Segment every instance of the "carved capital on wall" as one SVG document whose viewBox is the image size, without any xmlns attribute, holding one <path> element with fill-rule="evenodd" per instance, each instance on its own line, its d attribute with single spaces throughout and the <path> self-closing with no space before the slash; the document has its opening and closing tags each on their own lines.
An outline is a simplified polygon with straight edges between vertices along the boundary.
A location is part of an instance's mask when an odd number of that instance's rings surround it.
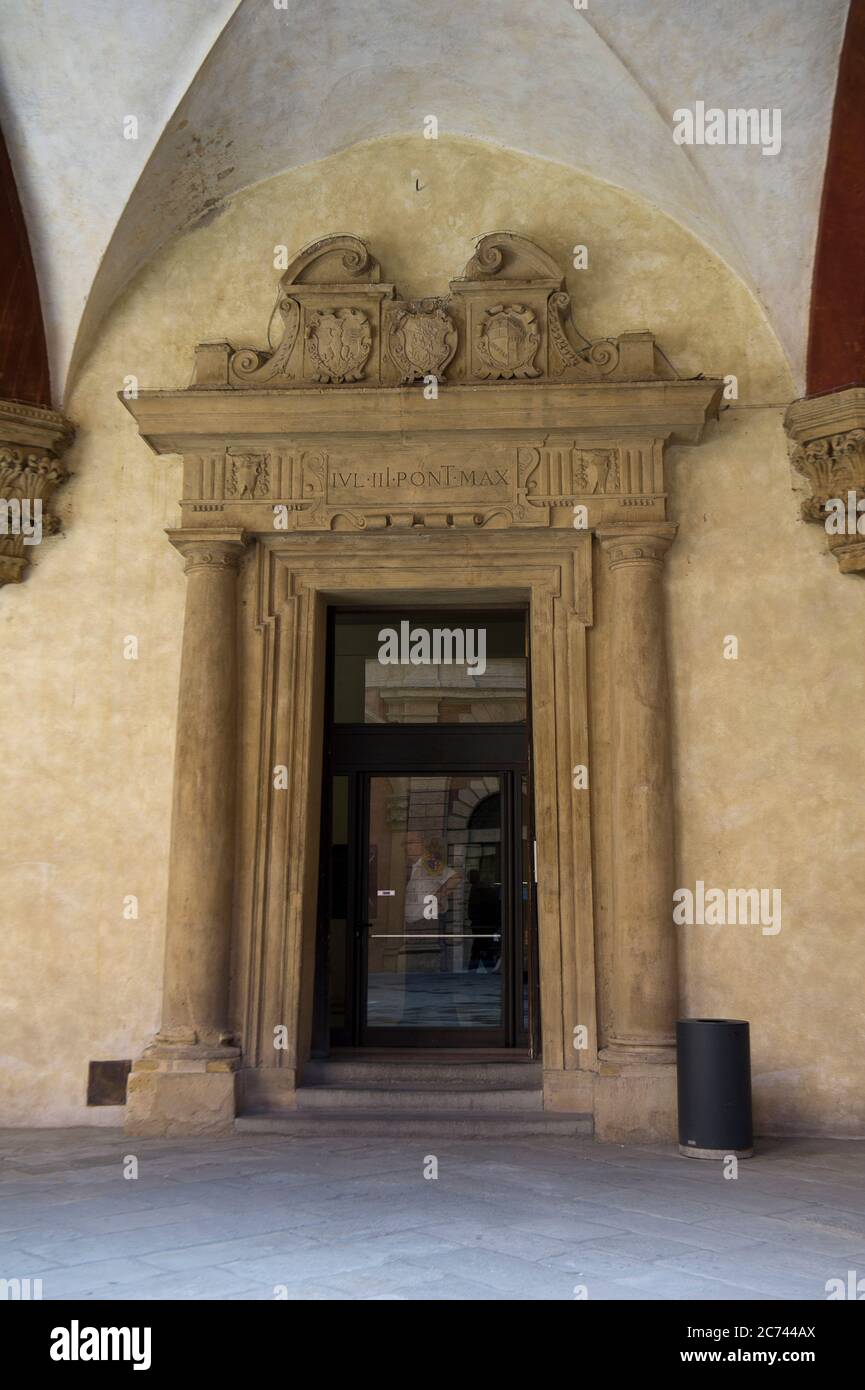
<svg viewBox="0 0 865 1390">
<path fill-rule="evenodd" d="M 802 504 L 803 520 L 824 526 L 830 552 L 835 555 L 841 572 L 865 574 L 865 387 L 852 387 L 845 390 L 794 402 L 787 411 L 784 424 L 792 442 L 791 460 L 794 468 L 810 485 L 810 494 Z"/>
<path fill-rule="evenodd" d="M 171 544 L 184 556 L 184 570 L 187 575 L 199 571 L 210 571 L 215 573 L 237 570 L 244 553 L 248 538 L 245 532 L 239 529 L 214 530 L 198 530 L 190 528 L 167 530 Z"/>
<path fill-rule="evenodd" d="M 615 570 L 623 566 L 662 567 L 667 553 L 675 538 L 678 529 L 675 524 L 667 523 L 648 527 L 644 525 L 625 527 L 620 526 L 599 528 L 597 533 L 611 570 Z"/>
<path fill-rule="evenodd" d="M 68 471 L 60 456 L 73 438 L 73 427 L 61 414 L 21 402 L 0 401 L 0 584 L 21 582 L 25 575 L 32 547 L 60 530 L 59 520 L 50 514 L 50 504 L 55 493 L 68 476 Z"/>
</svg>

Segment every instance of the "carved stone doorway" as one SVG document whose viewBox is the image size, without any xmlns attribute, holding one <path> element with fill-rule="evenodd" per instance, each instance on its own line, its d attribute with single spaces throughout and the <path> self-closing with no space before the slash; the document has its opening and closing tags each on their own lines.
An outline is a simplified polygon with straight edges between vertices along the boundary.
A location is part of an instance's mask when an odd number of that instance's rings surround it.
<svg viewBox="0 0 865 1390">
<path fill-rule="evenodd" d="M 283 276 L 276 301 L 284 336 L 270 353 L 211 342 L 197 348 L 194 384 L 186 391 L 142 393 L 127 405 L 154 450 L 184 455 L 182 526 L 169 537 L 185 558 L 188 582 L 178 718 L 162 1029 L 130 1078 L 128 1124 L 137 1133 L 192 1132 L 230 1128 L 237 1098 L 290 1105 L 311 1049 L 326 611 L 329 605 L 396 601 L 526 604 L 530 612 L 541 1007 L 545 1106 L 594 1116 L 597 1133 L 609 1138 L 670 1134 L 674 1115 L 673 1025 L 678 987 L 671 913 L 673 856 L 667 679 L 662 594 L 663 560 L 677 529 L 668 519 L 663 457 L 667 442 L 695 443 L 720 398 L 721 382 L 680 378 L 646 332 L 590 343 L 572 325 L 562 274 L 548 256 L 525 238 L 496 234 L 481 239 L 463 277 L 440 300 L 400 301 L 361 241 L 337 236 L 306 249 Z M 587 652 L 590 633 L 610 671 L 608 740 L 590 744 Z M 594 894 L 606 904 L 604 949 L 612 961 L 607 1016 L 599 1017 Z M 595 575 L 603 565 L 604 604 L 594 628 Z"/>
</svg>

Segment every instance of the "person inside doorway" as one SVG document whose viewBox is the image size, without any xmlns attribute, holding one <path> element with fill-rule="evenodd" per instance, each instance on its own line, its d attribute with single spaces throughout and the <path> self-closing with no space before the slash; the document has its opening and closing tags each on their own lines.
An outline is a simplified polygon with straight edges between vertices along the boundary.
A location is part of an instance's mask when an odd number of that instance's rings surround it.
<svg viewBox="0 0 865 1390">
<path fill-rule="evenodd" d="M 474 869 L 469 872 L 470 888 L 468 902 L 468 916 L 474 938 L 468 967 L 469 971 L 476 971 L 482 963 L 487 971 L 494 971 L 499 964 L 501 941 L 500 902 L 494 885 L 481 877 L 479 870 Z"/>
<path fill-rule="evenodd" d="M 405 921 L 407 934 L 438 935 L 439 971 L 447 971 L 449 967 L 446 936 L 450 898 L 462 881 L 461 872 L 446 863 L 446 847 L 441 837 L 410 834 L 406 839 L 406 854 L 408 873 L 405 896 Z"/>
</svg>

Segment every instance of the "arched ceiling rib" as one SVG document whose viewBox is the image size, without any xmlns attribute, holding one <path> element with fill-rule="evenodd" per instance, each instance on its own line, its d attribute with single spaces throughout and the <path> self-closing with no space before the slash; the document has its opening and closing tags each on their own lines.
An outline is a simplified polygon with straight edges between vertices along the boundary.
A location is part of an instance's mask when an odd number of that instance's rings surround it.
<svg viewBox="0 0 865 1390">
<path fill-rule="evenodd" d="M 643 196 L 685 225 L 723 257 L 759 295 L 796 372 L 802 376 L 810 276 L 833 93 L 848 0 L 735 0 L 695 4 L 690 0 L 608 0 L 578 12 L 568 0 L 506 0 L 430 5 L 428 0 L 290 0 L 286 11 L 266 0 L 148 1 L 145 12 L 115 0 L 80 0 L 72 12 L 59 0 L 43 0 L 39 13 L 53 12 L 59 32 L 76 28 L 83 54 L 74 66 L 48 62 L 44 50 L 30 49 L 10 80 L 9 53 L 4 54 L 8 102 L 18 110 L 17 147 L 33 176 L 22 191 L 40 263 L 56 382 L 64 378 L 74 339 L 80 361 L 116 295 L 162 243 L 217 211 L 236 191 L 366 139 L 421 130 L 424 115 L 436 114 L 441 132 L 475 136 L 573 166 Z M 774 159 L 754 148 L 677 146 L 672 140 L 672 111 L 698 100 L 717 106 L 780 107 L 784 147 Z M 61 93 L 54 110 L 81 108 L 73 130 L 33 133 L 38 114 L 25 95 L 29 78 L 46 94 L 49 74 Z M 106 39 L 102 59 L 115 69 L 106 88 L 93 49 L 108 9 L 135 14 L 134 34 Z M 117 133 L 123 114 L 147 112 L 147 135 L 132 154 Z M 4 46 L 28 29 L 23 0 L 16 0 Z M 579 208 L 574 209 L 574 240 L 580 240 Z M 44 23 L 39 31 L 44 44 L 55 42 Z"/>
</svg>

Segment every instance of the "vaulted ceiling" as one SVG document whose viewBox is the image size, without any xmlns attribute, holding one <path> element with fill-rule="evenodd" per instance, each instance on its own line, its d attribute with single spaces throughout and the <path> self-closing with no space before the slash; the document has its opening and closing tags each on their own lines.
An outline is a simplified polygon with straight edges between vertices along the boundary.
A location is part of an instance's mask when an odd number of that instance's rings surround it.
<svg viewBox="0 0 865 1390">
<path fill-rule="evenodd" d="M 803 383 L 809 299 L 823 175 L 848 0 L 592 0 L 581 10 L 570 0 L 441 0 L 285 0 L 194 0 L 5 0 L 0 37 L 1 114 L 39 277 L 55 400 L 61 402 L 69 374 L 91 343 L 108 308 L 129 279 L 166 241 L 212 216 L 241 188 L 366 139 L 421 130 L 425 115 L 435 114 L 441 132 L 475 136 L 575 167 L 644 197 L 690 229 L 729 263 L 761 300 L 799 383 Z M 708 106 L 778 108 L 782 113 L 783 149 L 772 158 L 756 147 L 676 145 L 671 114 L 700 100 Z M 123 138 L 127 116 L 137 117 L 138 139 Z"/>
</svg>

